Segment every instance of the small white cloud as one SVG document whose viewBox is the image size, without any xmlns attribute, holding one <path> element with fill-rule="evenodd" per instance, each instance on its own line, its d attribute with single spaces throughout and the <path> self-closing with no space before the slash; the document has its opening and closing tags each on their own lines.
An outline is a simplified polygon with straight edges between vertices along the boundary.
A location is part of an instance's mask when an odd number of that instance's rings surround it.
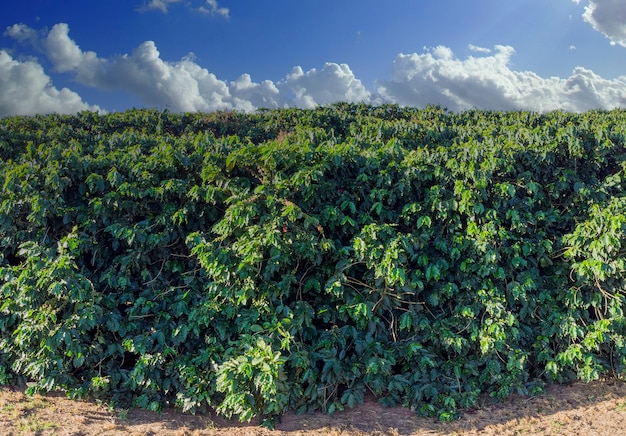
<svg viewBox="0 0 626 436">
<path fill-rule="evenodd" d="M 4 33 L 5 36 L 8 36 L 22 43 L 28 42 L 35 45 L 38 39 L 38 35 L 37 32 L 24 24 L 20 23 L 21 24 L 15 24 L 12 26 L 7 27 Z"/>
<path fill-rule="evenodd" d="M 34 61 L 21 62 L 14 59 L 4 50 L 0 50 L 0 116 L 45 114 L 46 113 L 73 113 L 84 110 L 100 111 L 99 106 L 91 106 L 82 101 L 80 96 L 67 88 L 57 89 L 51 83 L 50 79 L 45 73 L 41 65 Z"/>
<path fill-rule="evenodd" d="M 229 9 L 224 7 L 219 7 L 217 0 L 204 0 L 201 5 L 197 7 L 193 7 L 191 3 L 185 2 L 186 7 L 192 10 L 211 15 L 218 15 L 229 19 Z M 165 14 L 169 12 L 170 6 L 176 3 L 180 3 L 184 0 L 151 0 L 145 4 L 138 10 L 143 11 L 158 10 Z"/>
<path fill-rule="evenodd" d="M 445 60 L 452 60 L 454 56 L 454 55 L 451 49 L 447 47 L 441 45 L 434 48 L 433 51 L 435 58 Z"/>
<path fill-rule="evenodd" d="M 167 13 L 169 8 L 170 4 L 178 3 L 183 0 L 150 0 L 150 2 L 145 4 L 142 8 L 142 10 L 160 10 L 163 14 Z"/>
<path fill-rule="evenodd" d="M 576 46 L 574 45 L 570 45 L 568 49 L 571 51 L 572 51 L 576 50 Z"/>
<path fill-rule="evenodd" d="M 610 40 L 612 45 L 620 45 L 626 48 L 626 5 L 623 0 L 590 0 L 582 16 L 584 20 L 592 26 L 597 31 L 602 33 Z M 581 0 L 572 0 L 578 4 Z"/>
<path fill-rule="evenodd" d="M 476 53 L 487 54 L 491 53 L 491 49 L 474 45 L 473 44 L 469 44 L 468 47 L 469 50 Z"/>
<path fill-rule="evenodd" d="M 217 2 L 217 0 L 206 0 L 207 7 L 202 6 L 198 8 L 199 11 L 213 15 L 219 15 L 225 18 L 229 18 L 229 8 L 220 7 Z"/>
</svg>

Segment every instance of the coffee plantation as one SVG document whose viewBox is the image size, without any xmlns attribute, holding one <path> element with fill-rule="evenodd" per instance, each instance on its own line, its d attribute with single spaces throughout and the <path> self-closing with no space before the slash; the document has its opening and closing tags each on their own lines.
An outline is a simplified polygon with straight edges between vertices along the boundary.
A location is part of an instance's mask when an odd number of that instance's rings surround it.
<svg viewBox="0 0 626 436">
<path fill-rule="evenodd" d="M 172 405 L 190 413 L 211 408 L 224 416 L 245 420 L 258 417 L 267 424 L 286 412 L 334 411 L 357 405 L 370 393 L 386 405 L 401 404 L 423 414 L 451 420 L 485 393 L 499 399 L 514 393 L 537 393 L 548 383 L 624 376 L 626 369 L 625 274 L 626 246 L 626 110 L 555 113 L 469 111 L 453 114 L 437 106 L 423 109 L 341 103 L 311 110 L 263 110 L 250 114 L 224 112 L 179 114 L 155 110 L 0 118 L 0 384 L 28 384 L 30 393 L 60 390 L 75 398 L 92 397 L 120 406 L 158 410 Z"/>
</svg>

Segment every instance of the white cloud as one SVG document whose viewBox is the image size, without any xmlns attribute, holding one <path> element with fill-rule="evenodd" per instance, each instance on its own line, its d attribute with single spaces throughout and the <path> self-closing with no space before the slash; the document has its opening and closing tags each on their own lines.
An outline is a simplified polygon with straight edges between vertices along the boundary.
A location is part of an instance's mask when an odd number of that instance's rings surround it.
<svg viewBox="0 0 626 436">
<path fill-rule="evenodd" d="M 183 0 L 150 0 L 150 2 L 146 4 L 142 7 L 142 10 L 150 10 L 154 9 L 159 10 L 163 13 L 167 13 L 169 8 L 170 4 L 178 3 Z"/>
<path fill-rule="evenodd" d="M 196 11 L 212 15 L 218 15 L 229 19 L 229 9 L 224 7 L 219 7 L 217 0 L 205 0 L 201 6 L 194 8 L 187 2 L 185 2 L 186 6 Z M 158 10 L 165 14 L 169 12 L 169 6 L 176 3 L 180 3 L 184 0 L 150 0 L 149 2 L 144 4 L 140 9 L 141 11 Z"/>
<path fill-rule="evenodd" d="M 491 53 L 491 49 L 474 45 L 469 43 L 468 48 L 470 51 L 478 53 L 487 54 Z"/>
<path fill-rule="evenodd" d="M 146 41 L 136 48 L 132 54 L 115 56 L 108 59 L 100 58 L 93 52 L 83 52 L 69 36 L 69 27 L 62 23 L 54 26 L 41 43 L 55 70 L 61 72 L 73 72 L 78 82 L 91 87 L 112 90 L 123 90 L 140 97 L 146 105 L 169 106 L 175 110 L 186 111 L 228 109 L 231 105 L 227 100 L 229 96 L 228 86 L 205 69 L 200 67 L 189 56 L 173 63 L 163 61 L 153 41 Z"/>
<path fill-rule="evenodd" d="M 228 85 L 224 81 L 218 80 L 214 74 L 196 64 L 191 58 L 187 57 L 172 63 L 163 61 L 154 42 L 146 41 L 136 48 L 131 55 L 125 55 L 107 59 L 97 59 L 97 69 L 88 60 L 77 68 L 77 79 L 86 85 L 98 88 L 121 89 L 138 96 L 147 104 L 163 107 L 168 106 L 177 111 L 200 111 L 230 109 Z"/>
<path fill-rule="evenodd" d="M 56 71 L 61 72 L 66 72 L 71 71 L 86 63 L 89 59 L 92 62 L 96 60 L 97 55 L 93 52 L 83 53 L 78 45 L 74 41 L 69 38 L 69 27 L 66 23 L 55 24 L 42 43 L 43 48 L 47 56 L 53 64 Z"/>
<path fill-rule="evenodd" d="M 613 45 L 618 44 L 626 48 L 626 5 L 623 0 L 591 0 L 585 8 L 583 15 L 584 20 L 590 24 L 597 31 L 602 33 L 610 40 Z M 572 0 L 578 4 L 582 0 Z"/>
<path fill-rule="evenodd" d="M 90 110 L 97 111 L 101 109 L 97 106 L 91 106 L 83 102 L 80 96 L 74 92 L 66 88 L 59 90 L 52 85 L 49 78 L 44 72 L 43 68 L 36 62 L 31 60 L 21 62 L 12 58 L 6 51 L 0 49 L 0 116 L 19 115 L 29 115 L 49 113 L 73 113 L 84 110 Z"/>
<path fill-rule="evenodd" d="M 286 100 L 291 105 L 307 108 L 312 108 L 318 105 L 325 105 L 339 100 L 351 102 L 369 101 L 370 94 L 359 79 L 357 79 L 347 64 L 326 63 L 320 72 L 314 68 L 306 72 L 299 66 L 293 68 L 290 74 L 277 85 L 282 94 L 286 94 Z"/>
<path fill-rule="evenodd" d="M 565 79 L 556 77 L 544 78 L 530 71 L 515 71 L 510 68 L 510 61 L 515 49 L 509 46 L 496 46 L 494 55 L 479 57 L 470 57 L 464 60 L 456 59 L 450 51 L 439 48 L 432 53 L 418 54 L 399 54 L 393 64 L 391 80 L 378 82 L 378 100 L 419 107 L 431 104 L 438 104 L 456 111 L 477 107 L 486 109 L 505 110 L 527 109 L 537 111 L 547 111 L 559 109 L 570 111 L 584 111 L 588 109 L 626 107 L 626 76 L 611 80 L 604 79 L 591 71 L 580 67 L 576 68 L 570 77 Z"/>
<path fill-rule="evenodd" d="M 583 111 L 598 108 L 626 108 L 626 76 L 622 76 L 616 79 L 610 80 L 603 78 L 592 71 L 582 67 L 576 67 L 569 78 L 558 80 L 556 95 L 564 100 L 559 106 L 555 104 L 555 108 L 562 108 L 572 111 Z M 545 83 L 546 87 L 551 83 Z"/>
<path fill-rule="evenodd" d="M 288 106 L 313 107 L 339 101 L 357 102 L 369 99 L 369 93 L 346 64 L 327 63 L 321 70 L 312 69 L 305 72 L 298 66 L 284 79 L 276 83 L 266 80 L 260 83 L 253 82 L 250 76 L 245 74 L 229 84 L 196 63 L 191 55 L 176 62 L 169 62 L 162 59 L 154 41 L 145 41 L 129 55 L 121 55 L 109 58 L 99 58 L 95 52 L 84 52 L 69 36 L 69 27 L 62 23 L 54 26 L 50 32 L 35 44 L 41 46 L 57 72 L 72 72 L 79 83 L 95 88 L 125 91 L 140 97 L 146 105 L 172 108 L 177 111 L 204 111 L 230 109 L 251 111 L 259 107 L 274 108 Z M 18 34 L 27 34 L 31 32 L 25 25 Z"/>
<path fill-rule="evenodd" d="M 164 60 L 154 42 L 146 40 L 131 53 L 101 59 L 95 52 L 83 51 L 70 37 L 67 24 L 57 24 L 46 34 L 41 34 L 23 25 L 10 26 L 5 33 L 19 41 L 31 44 L 44 52 L 57 72 L 69 74 L 80 84 L 99 89 L 123 91 L 138 97 L 144 105 L 169 108 L 174 111 L 253 110 L 257 108 L 299 107 L 310 108 L 339 101 L 381 103 L 389 102 L 419 107 L 436 104 L 458 111 L 475 107 L 484 109 L 549 111 L 556 109 L 580 111 L 596 108 L 626 107 L 626 76 L 607 80 L 587 69 L 578 66 L 568 78 L 542 77 L 531 71 L 517 71 L 512 68 L 511 59 L 515 52 L 511 46 L 495 46 L 493 50 L 474 46 L 468 48 L 476 54 L 460 60 L 449 47 L 440 46 L 417 53 L 398 55 L 392 65 L 390 79 L 378 81 L 373 89 L 367 89 L 347 64 L 327 63 L 320 69 L 305 70 L 298 65 L 281 80 L 254 82 L 250 74 L 243 74 L 232 82 L 220 80 L 206 68 L 199 65 L 191 54 L 174 62 Z M 67 89 L 59 91 L 53 88 L 41 65 L 33 61 L 18 63 L 4 53 L 5 65 L 16 65 L 30 72 L 31 81 L 25 81 L 26 74 L 13 72 L 2 74 L 3 114 L 11 111 L 10 101 L 14 101 L 15 113 L 28 113 L 18 104 L 36 101 L 36 93 L 41 94 L 40 111 L 52 111 L 46 102 L 58 101 L 59 111 L 83 110 L 87 106 L 78 95 Z M 16 97 L 19 88 L 23 94 L 30 93 L 24 97 Z M 39 110 L 34 104 L 30 110 Z"/>
<path fill-rule="evenodd" d="M 216 0 L 206 0 L 207 8 L 203 6 L 199 7 L 199 11 L 213 15 L 219 15 L 225 18 L 229 18 L 229 8 L 219 7 Z"/>
<path fill-rule="evenodd" d="M 23 43 L 26 42 L 36 45 L 38 39 L 38 35 L 35 30 L 30 28 L 24 24 L 14 24 L 13 26 L 9 26 L 4 33 L 4 35 L 9 36 L 18 41 Z"/>
<path fill-rule="evenodd" d="M 433 55 L 434 53 L 435 58 L 448 61 L 452 60 L 454 58 L 454 54 L 450 48 L 441 45 L 436 47 L 432 50 Z"/>
<path fill-rule="evenodd" d="M 249 112 L 253 111 L 257 108 L 277 108 L 283 105 L 280 99 L 280 91 L 272 81 L 266 80 L 260 83 L 253 83 L 250 74 L 242 74 L 236 81 L 230 82 L 230 91 L 233 97 L 233 105 L 235 109 Z"/>
</svg>

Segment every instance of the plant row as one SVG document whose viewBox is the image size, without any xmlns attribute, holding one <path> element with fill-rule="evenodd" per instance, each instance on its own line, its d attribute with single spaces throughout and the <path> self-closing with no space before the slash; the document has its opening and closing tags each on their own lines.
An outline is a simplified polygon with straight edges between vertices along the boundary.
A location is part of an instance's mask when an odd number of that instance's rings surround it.
<svg viewBox="0 0 626 436">
<path fill-rule="evenodd" d="M 470 111 L 454 114 L 434 106 L 425 109 L 339 104 L 312 110 L 274 110 L 255 113 L 175 114 L 144 109 L 104 115 L 86 112 L 70 116 L 15 117 L 0 119 L 0 384 L 29 383 L 31 392 L 59 389 L 74 397 L 92 396 L 121 405 L 154 409 L 174 405 L 188 412 L 213 408 L 225 416 L 248 420 L 256 416 L 268 422 L 289 410 L 331 412 L 359 404 L 369 392 L 386 405 L 400 404 L 442 419 L 453 419 L 459 409 L 472 407 L 482 393 L 497 397 L 540 391 L 544 383 L 595 379 L 608 372 L 621 377 L 626 369 L 626 326 L 624 310 L 626 112 L 548 113 Z"/>
</svg>

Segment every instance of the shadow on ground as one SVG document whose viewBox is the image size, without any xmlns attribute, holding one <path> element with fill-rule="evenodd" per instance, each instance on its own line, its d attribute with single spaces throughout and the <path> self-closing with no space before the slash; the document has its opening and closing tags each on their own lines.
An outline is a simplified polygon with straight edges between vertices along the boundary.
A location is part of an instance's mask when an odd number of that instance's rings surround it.
<svg viewBox="0 0 626 436">
<path fill-rule="evenodd" d="M 371 398 L 353 409 L 337 412 L 331 416 L 319 413 L 307 415 L 286 414 L 273 431 L 260 427 L 255 423 L 243 424 L 224 420 L 211 415 L 190 415 L 171 410 L 159 414 L 141 410 L 110 410 L 104 405 L 86 401 L 72 401 L 59 394 L 31 397 L 25 396 L 23 389 L 8 387 L 0 388 L 0 433 L 10 435 L 50 435 L 54 434 L 81 435 L 165 435 L 188 436 L 219 435 L 235 436 L 252 435 L 280 435 L 299 436 L 324 434 L 332 436 L 381 435 L 444 435 L 448 434 L 479 435 L 545 434 L 574 435 L 584 434 L 611 435 L 623 434 L 626 427 L 626 383 L 611 379 L 586 384 L 578 382 L 567 386 L 549 386 L 544 393 L 535 397 L 513 396 L 497 403 L 485 397 L 478 408 L 464 412 L 459 420 L 449 423 L 421 417 L 403 407 L 384 408 Z"/>
</svg>

